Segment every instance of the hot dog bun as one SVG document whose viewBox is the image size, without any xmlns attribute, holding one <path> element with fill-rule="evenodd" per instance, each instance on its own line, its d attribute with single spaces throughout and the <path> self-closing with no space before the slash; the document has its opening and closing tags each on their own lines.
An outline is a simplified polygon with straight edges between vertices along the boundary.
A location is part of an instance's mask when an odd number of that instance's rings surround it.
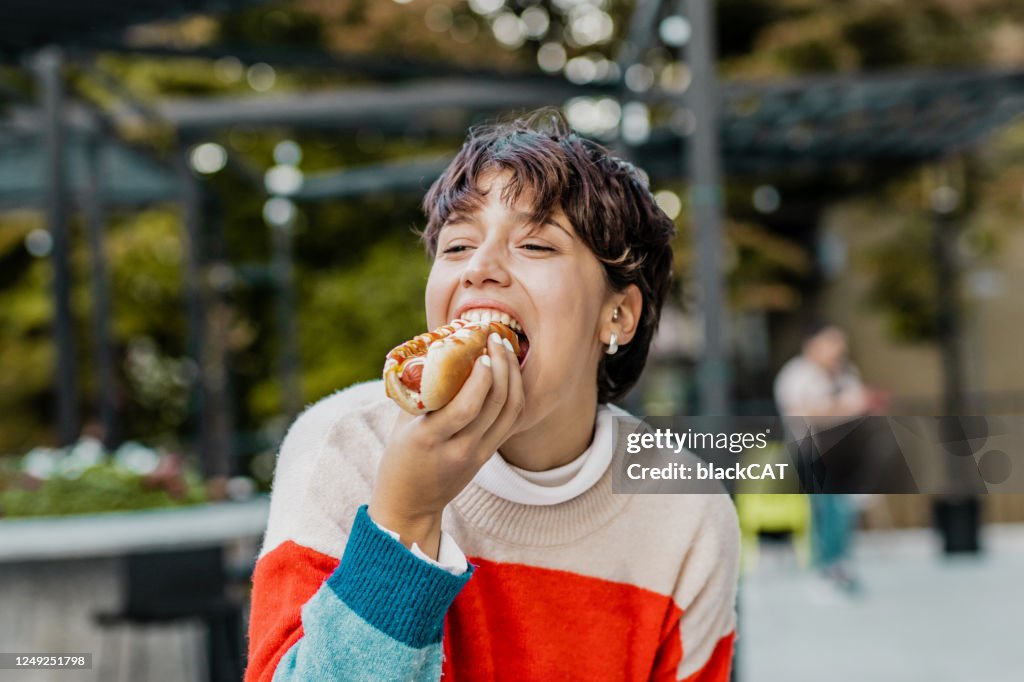
<svg viewBox="0 0 1024 682">
<path fill-rule="evenodd" d="M 517 335 L 506 325 L 496 322 L 471 322 L 456 320 L 449 324 L 418 336 L 392 350 L 387 356 L 383 374 L 387 395 L 406 411 L 416 415 L 440 409 L 453 399 L 469 377 L 476 359 L 486 352 L 488 335 L 493 332 L 510 341 L 517 356 L 520 351 Z"/>
</svg>

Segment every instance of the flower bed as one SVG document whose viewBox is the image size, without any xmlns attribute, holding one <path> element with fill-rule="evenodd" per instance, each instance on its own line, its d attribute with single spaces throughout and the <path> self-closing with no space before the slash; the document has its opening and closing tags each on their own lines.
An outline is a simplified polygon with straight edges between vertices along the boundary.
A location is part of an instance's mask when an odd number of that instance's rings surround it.
<svg viewBox="0 0 1024 682">
<path fill-rule="evenodd" d="M 185 466 L 181 457 L 170 453 L 156 451 L 134 442 L 126 443 L 112 453 L 107 453 L 97 440 L 85 439 L 70 447 L 61 449 L 37 448 L 22 457 L 7 458 L 0 465 L 0 518 L 70 515 L 110 511 L 121 511 L 200 504 L 210 499 L 206 487 L 197 472 Z"/>
</svg>

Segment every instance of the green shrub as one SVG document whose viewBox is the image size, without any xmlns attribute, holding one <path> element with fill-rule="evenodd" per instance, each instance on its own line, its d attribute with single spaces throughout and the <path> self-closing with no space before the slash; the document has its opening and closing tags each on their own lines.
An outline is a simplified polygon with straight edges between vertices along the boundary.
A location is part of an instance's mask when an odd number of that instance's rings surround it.
<svg viewBox="0 0 1024 682">
<path fill-rule="evenodd" d="M 8 466 L 0 484 L 0 517 L 8 518 L 69 515 L 116 511 L 123 511 L 192 505 L 207 502 L 207 495 L 202 481 L 194 471 L 186 470 L 174 488 L 141 474 L 125 470 L 109 460 L 89 467 L 74 476 L 54 475 L 40 481 L 24 474 L 15 477 Z M 175 489 L 173 496 L 167 489 Z"/>
</svg>

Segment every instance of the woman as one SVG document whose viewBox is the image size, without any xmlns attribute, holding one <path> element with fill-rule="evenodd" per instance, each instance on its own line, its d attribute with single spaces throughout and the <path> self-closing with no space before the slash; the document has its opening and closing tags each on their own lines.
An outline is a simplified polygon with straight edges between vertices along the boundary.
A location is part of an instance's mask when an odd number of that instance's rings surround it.
<svg viewBox="0 0 1024 682">
<path fill-rule="evenodd" d="M 423 201 L 428 220 L 422 239 L 434 261 L 425 292 L 427 319 L 431 329 L 454 318 L 515 320 L 527 352 L 522 362 L 494 336 L 455 400 L 436 412 L 412 419 L 386 398 L 380 381 L 357 385 L 320 401 L 300 416 L 282 445 L 275 476 L 269 527 L 254 577 L 248 680 L 496 680 L 728 680 L 734 634 L 738 531 L 732 506 L 726 495 L 616 495 L 611 490 L 612 418 L 625 413 L 607 403 L 624 395 L 640 376 L 670 281 L 674 224 L 657 206 L 639 170 L 571 132 L 558 114 L 544 110 L 526 119 L 472 130 L 463 148 Z"/>
</svg>

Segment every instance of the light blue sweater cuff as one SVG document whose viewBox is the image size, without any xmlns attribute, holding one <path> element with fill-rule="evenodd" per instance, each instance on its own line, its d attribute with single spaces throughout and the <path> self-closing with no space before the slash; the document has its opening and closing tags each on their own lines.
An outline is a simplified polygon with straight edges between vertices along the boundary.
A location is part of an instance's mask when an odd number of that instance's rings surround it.
<svg viewBox="0 0 1024 682">
<path fill-rule="evenodd" d="M 473 569 L 471 565 L 466 573 L 458 576 L 420 559 L 372 521 L 364 504 L 357 513 L 345 551 L 339 566 L 327 581 L 328 586 L 351 610 L 383 633 L 409 646 L 417 648 L 441 642 L 445 613 L 470 577 Z"/>
</svg>

